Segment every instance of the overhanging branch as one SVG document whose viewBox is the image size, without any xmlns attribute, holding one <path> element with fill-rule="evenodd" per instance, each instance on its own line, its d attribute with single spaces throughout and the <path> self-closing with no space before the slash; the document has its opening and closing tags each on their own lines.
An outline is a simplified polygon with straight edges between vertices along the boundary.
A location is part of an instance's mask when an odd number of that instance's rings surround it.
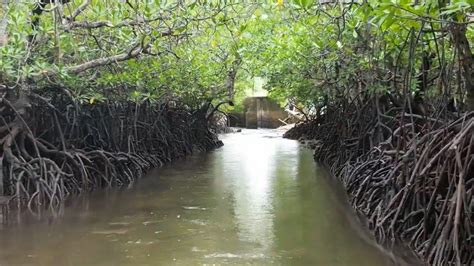
<svg viewBox="0 0 474 266">
<path fill-rule="evenodd" d="M 125 61 L 136 57 L 146 48 L 141 46 L 137 47 L 137 45 L 132 48 L 129 52 L 123 53 L 117 55 L 106 57 L 95 59 L 78 65 L 66 67 L 66 72 L 73 74 L 77 74 L 93 68 L 95 68 L 123 61 Z"/>
<path fill-rule="evenodd" d="M 95 29 L 104 27 L 113 28 L 117 28 L 147 24 L 152 22 L 160 20 L 164 20 L 166 18 L 160 17 L 155 17 L 157 18 L 150 19 L 146 19 L 140 18 L 140 19 L 124 21 L 114 24 L 112 22 L 108 21 L 98 21 L 94 22 L 86 21 L 76 21 L 72 22 L 65 27 L 68 29 L 75 29 L 79 28 L 86 29 Z"/>
<path fill-rule="evenodd" d="M 150 54 L 149 50 L 150 46 L 154 39 L 145 44 L 143 39 L 134 45 L 126 52 L 111 56 L 99 58 L 76 65 L 70 66 L 65 67 L 65 71 L 69 74 L 77 74 L 91 69 L 100 67 L 124 61 L 137 57 L 141 54 Z M 52 76 L 57 73 L 48 71 L 46 72 L 42 72 L 35 76 L 47 75 L 45 76 Z M 173 32 L 171 31 L 161 32 L 160 37 L 168 36 L 172 36 Z"/>
</svg>

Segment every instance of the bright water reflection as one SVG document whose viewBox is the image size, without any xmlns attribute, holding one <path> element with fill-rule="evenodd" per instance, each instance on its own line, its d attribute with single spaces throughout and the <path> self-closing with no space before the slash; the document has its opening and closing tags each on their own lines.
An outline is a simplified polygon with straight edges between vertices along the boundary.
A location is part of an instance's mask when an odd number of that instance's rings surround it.
<svg viewBox="0 0 474 266">
<path fill-rule="evenodd" d="M 39 219 L 23 214 L 19 223 L 0 230 L 0 265 L 191 265 L 216 264 L 339 265 L 391 265 L 389 259 L 366 240 L 353 225 L 333 187 L 329 185 L 326 177 L 313 161 L 311 152 L 300 147 L 297 142 L 281 139 L 275 131 L 249 131 L 223 136 L 224 148 L 211 153 L 192 157 L 153 172 L 131 189 L 112 190 L 105 193 L 99 192 L 76 199 L 66 208 L 62 218 L 53 218 L 46 215 Z"/>
</svg>

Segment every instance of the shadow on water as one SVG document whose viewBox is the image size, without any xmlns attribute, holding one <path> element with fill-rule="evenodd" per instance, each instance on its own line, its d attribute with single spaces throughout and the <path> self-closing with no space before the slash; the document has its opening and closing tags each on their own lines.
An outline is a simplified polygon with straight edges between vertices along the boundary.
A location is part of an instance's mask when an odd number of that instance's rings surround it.
<svg viewBox="0 0 474 266">
<path fill-rule="evenodd" d="M 394 260 L 375 245 L 370 237 L 359 226 L 354 215 L 347 206 L 342 195 L 326 175 L 313 161 L 311 151 L 302 148 L 297 142 L 280 138 L 280 134 L 275 131 L 259 131 L 245 130 L 241 133 L 222 136 L 225 147 L 207 154 L 201 154 L 177 161 L 153 172 L 132 187 L 99 191 L 73 199 L 58 214 L 44 213 L 39 217 L 24 213 L 16 215 L 16 222 L 0 230 L 0 265 L 186 265 L 219 264 L 336 265 L 397 265 Z"/>
</svg>

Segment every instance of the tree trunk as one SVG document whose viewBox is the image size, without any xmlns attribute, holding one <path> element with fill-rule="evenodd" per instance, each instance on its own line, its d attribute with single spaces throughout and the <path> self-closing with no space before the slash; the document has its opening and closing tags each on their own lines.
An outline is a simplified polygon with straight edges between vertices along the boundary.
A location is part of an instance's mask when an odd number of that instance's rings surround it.
<svg viewBox="0 0 474 266">
<path fill-rule="evenodd" d="M 238 53 L 236 57 L 236 58 L 232 63 L 231 67 L 228 71 L 227 79 L 225 85 L 226 90 L 227 88 L 229 100 L 230 99 L 232 99 L 234 95 L 235 81 L 237 74 L 238 71 L 242 62 L 242 58 Z"/>
<path fill-rule="evenodd" d="M 474 56 L 470 48 L 470 45 L 467 36 L 466 37 L 467 26 L 463 24 L 453 24 L 450 30 L 452 37 L 454 45 L 458 53 L 459 58 L 461 67 L 460 71 L 464 80 L 466 93 L 466 100 L 465 102 L 467 111 L 474 111 Z"/>
<path fill-rule="evenodd" d="M 3 12 L 0 12 L 0 47 L 7 44 L 8 40 L 7 27 L 8 21 L 7 17 L 8 11 L 9 0 L 1 0 L 1 6 L 0 10 L 3 10 Z"/>
</svg>

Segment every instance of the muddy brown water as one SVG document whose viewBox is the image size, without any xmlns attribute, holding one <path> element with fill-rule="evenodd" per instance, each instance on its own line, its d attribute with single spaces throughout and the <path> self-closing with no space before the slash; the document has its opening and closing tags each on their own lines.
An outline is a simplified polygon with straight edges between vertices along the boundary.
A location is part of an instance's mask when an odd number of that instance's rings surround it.
<svg viewBox="0 0 474 266">
<path fill-rule="evenodd" d="M 155 171 L 129 188 L 103 190 L 75 198 L 57 213 L 45 213 L 34 215 L 26 213 L 14 214 L 9 225 L 0 227 L 0 265 L 254 265 L 395 265 L 393 259 L 379 249 L 361 228 L 324 172 L 313 160 L 311 152 L 294 141 L 282 139 L 278 131 L 245 130 L 241 133 L 221 136 L 226 146 L 207 154 L 200 154 L 175 162 Z"/>
</svg>

